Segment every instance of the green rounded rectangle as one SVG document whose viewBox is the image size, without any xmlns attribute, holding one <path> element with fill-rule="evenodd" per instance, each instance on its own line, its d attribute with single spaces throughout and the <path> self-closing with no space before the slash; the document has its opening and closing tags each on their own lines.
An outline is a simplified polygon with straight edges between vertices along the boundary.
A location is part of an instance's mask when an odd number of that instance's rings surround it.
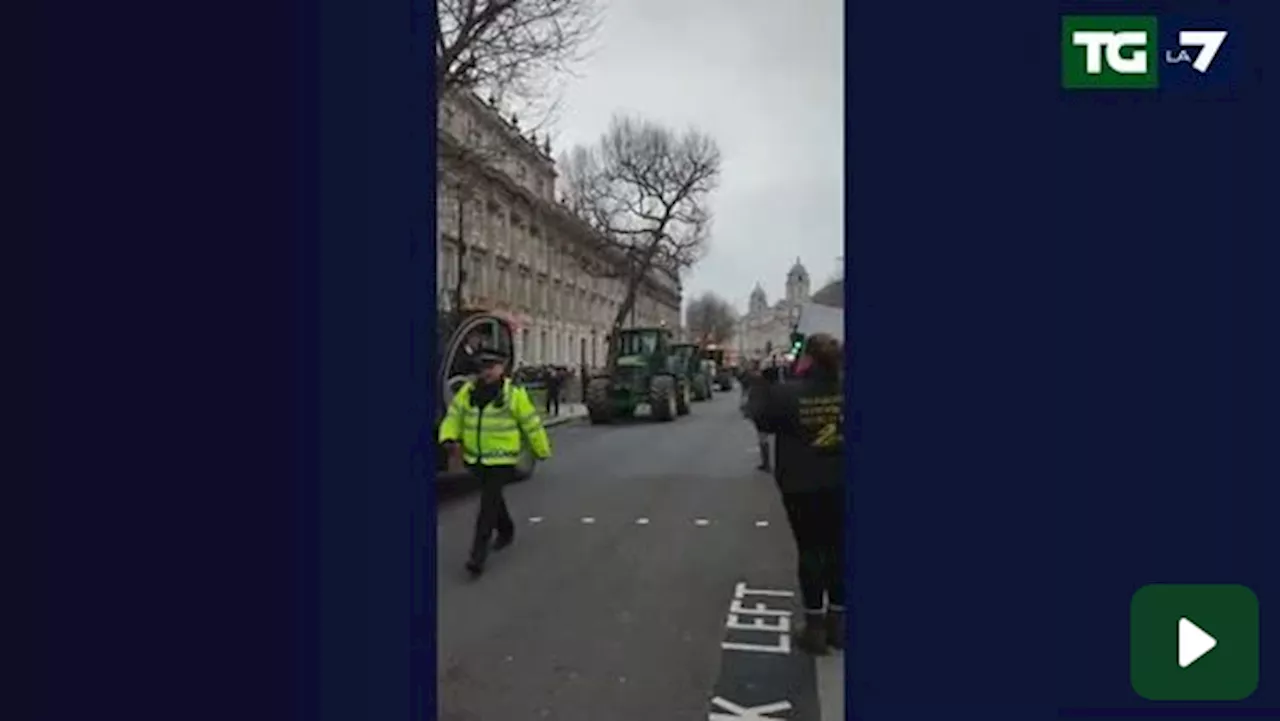
<svg viewBox="0 0 1280 721">
<path fill-rule="evenodd" d="M 1125 16 L 1117 15 L 1087 16 L 1070 15 L 1062 17 L 1061 51 L 1062 59 L 1062 84 L 1065 89 L 1157 89 L 1159 84 L 1158 23 L 1156 16 Z"/>
<path fill-rule="evenodd" d="M 1259 602 L 1253 591 L 1246 586 L 1231 584 L 1151 584 L 1139 588 L 1132 596 L 1130 614 L 1130 680 L 1134 691 L 1143 698 L 1156 701 L 1238 701 L 1249 697 L 1257 688 L 1259 677 Z"/>
</svg>

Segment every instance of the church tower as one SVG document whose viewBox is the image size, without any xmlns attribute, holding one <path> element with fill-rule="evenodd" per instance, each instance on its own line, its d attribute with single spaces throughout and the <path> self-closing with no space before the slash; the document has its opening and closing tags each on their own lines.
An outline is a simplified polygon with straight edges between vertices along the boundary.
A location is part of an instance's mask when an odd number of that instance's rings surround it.
<svg viewBox="0 0 1280 721">
<path fill-rule="evenodd" d="M 809 300 L 810 296 L 810 278 L 805 268 L 798 257 L 787 275 L 786 286 L 786 301 L 789 306 L 794 307 Z"/>
<path fill-rule="evenodd" d="M 757 316 L 767 310 L 767 298 L 764 290 L 758 281 L 750 296 L 749 305 L 749 315 Z"/>
</svg>

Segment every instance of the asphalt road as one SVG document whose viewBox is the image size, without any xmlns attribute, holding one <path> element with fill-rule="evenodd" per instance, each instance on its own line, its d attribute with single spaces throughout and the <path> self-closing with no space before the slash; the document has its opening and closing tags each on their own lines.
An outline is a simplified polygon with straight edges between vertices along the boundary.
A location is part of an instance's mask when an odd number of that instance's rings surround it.
<svg viewBox="0 0 1280 721">
<path fill-rule="evenodd" d="M 738 585 L 777 590 L 773 598 L 739 598 L 748 607 L 763 599 L 775 610 L 770 623 L 794 605 L 784 594 L 794 588 L 794 549 L 772 477 L 755 470 L 754 429 L 738 414 L 736 390 L 695 405 L 692 414 L 667 424 L 644 421 L 598 428 L 579 421 L 551 430 L 554 455 L 530 480 L 507 488 L 507 501 L 518 526 L 515 545 L 491 557 L 486 575 L 472 581 L 463 570 L 476 507 L 475 493 L 441 499 L 439 511 L 438 622 L 439 673 L 438 716 L 442 721 L 515 721 L 534 718 L 574 721 L 689 721 L 738 717 L 820 721 L 817 686 L 830 687 L 832 672 L 815 671 L 813 661 L 795 652 L 746 653 L 722 648 L 722 641 L 773 646 L 785 633 L 732 629 L 754 617 L 729 615 Z M 773 704 L 770 711 L 743 711 Z"/>
</svg>

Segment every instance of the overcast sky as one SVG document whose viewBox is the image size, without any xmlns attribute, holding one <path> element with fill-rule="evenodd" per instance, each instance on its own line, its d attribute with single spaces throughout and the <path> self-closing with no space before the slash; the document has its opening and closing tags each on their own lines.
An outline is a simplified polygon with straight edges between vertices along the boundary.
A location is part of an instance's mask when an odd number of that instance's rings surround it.
<svg viewBox="0 0 1280 721">
<path fill-rule="evenodd" d="M 686 277 L 686 300 L 711 289 L 744 310 L 751 290 L 759 280 L 772 303 L 783 295 L 786 273 L 799 255 L 810 273 L 814 291 L 836 274 L 843 249 L 843 0 L 804 0 L 796 3 L 771 0 L 606 0 L 604 23 L 591 55 L 570 83 L 553 131 L 558 153 L 571 145 L 593 143 L 605 129 L 616 110 L 635 112 L 679 130 L 692 124 L 714 136 L 724 155 L 722 184 L 713 199 L 715 225 L 709 255 Z"/>
</svg>

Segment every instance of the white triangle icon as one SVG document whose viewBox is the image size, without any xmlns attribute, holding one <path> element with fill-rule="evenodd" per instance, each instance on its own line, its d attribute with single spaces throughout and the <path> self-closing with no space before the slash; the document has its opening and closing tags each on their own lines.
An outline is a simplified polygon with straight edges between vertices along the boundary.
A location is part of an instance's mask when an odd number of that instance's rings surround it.
<svg viewBox="0 0 1280 721">
<path fill-rule="evenodd" d="M 1185 617 L 1181 617 L 1178 624 L 1178 663 L 1181 668 L 1187 667 L 1202 657 L 1217 645 L 1217 640 Z"/>
</svg>

